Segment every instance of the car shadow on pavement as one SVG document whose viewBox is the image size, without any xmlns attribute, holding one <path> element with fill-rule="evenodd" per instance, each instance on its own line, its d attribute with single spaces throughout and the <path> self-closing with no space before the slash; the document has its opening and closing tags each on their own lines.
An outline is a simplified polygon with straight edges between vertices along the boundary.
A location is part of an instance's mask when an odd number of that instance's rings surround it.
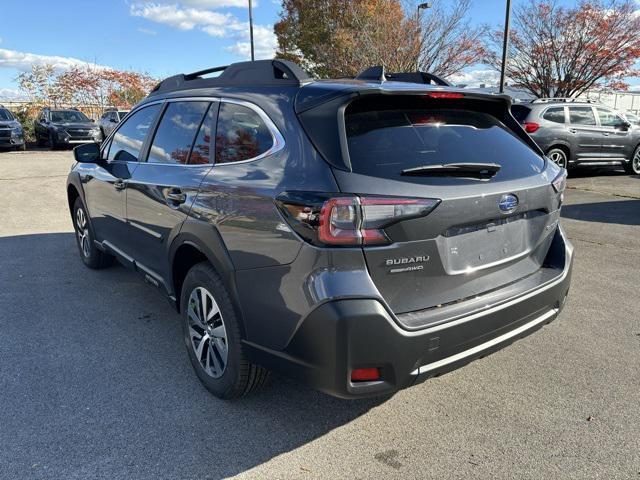
<svg viewBox="0 0 640 480">
<path fill-rule="evenodd" d="M 577 220 L 592 222 L 621 224 L 622 225 L 640 225 L 640 200 L 627 200 L 603 202 L 574 204 L 563 205 L 562 210 L 562 217 Z"/>
<path fill-rule="evenodd" d="M 145 284 L 137 274 L 119 266 L 99 271 L 89 270 L 81 263 L 72 233 L 12 236 L 0 238 L 0 416 L 2 423 L 0 439 L 0 463 L 4 478 L 221 478 L 236 475 L 301 446 L 362 415 L 386 399 L 342 401 L 281 377 L 274 377 L 266 387 L 250 397 L 234 402 L 219 401 L 202 387 L 193 372 L 181 338 L 179 317 L 157 291 Z"/>
</svg>

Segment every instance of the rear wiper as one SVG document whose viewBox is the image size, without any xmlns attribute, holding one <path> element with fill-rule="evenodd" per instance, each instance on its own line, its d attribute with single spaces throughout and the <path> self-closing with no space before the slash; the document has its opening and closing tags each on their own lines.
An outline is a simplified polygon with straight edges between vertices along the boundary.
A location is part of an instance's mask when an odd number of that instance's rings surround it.
<svg viewBox="0 0 640 480">
<path fill-rule="evenodd" d="M 500 165 L 493 163 L 446 163 L 448 164 L 426 165 L 403 170 L 400 174 L 410 176 L 429 176 L 452 177 L 460 177 L 480 179 L 488 179 L 492 177 L 501 169 Z"/>
</svg>

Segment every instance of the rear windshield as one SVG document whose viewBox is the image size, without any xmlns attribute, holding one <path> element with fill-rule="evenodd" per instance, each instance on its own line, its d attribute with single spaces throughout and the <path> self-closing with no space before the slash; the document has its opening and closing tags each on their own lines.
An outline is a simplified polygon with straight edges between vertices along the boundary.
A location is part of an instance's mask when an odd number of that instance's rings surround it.
<svg viewBox="0 0 640 480">
<path fill-rule="evenodd" d="M 519 122 L 523 122 L 529 114 L 531 111 L 531 109 L 525 106 L 521 105 L 514 105 L 511 107 L 511 111 L 513 115 Z"/>
<path fill-rule="evenodd" d="M 418 102 L 414 100 L 411 105 L 399 105 L 400 101 L 383 103 L 366 107 L 350 105 L 345 112 L 345 123 L 350 161 L 353 172 L 385 178 L 400 177 L 403 170 L 423 166 L 453 163 L 496 163 L 502 166 L 501 170 L 519 173 L 541 171 L 544 163 L 540 157 L 495 117 L 487 113 L 458 107 L 434 108 L 434 102 Z"/>
</svg>

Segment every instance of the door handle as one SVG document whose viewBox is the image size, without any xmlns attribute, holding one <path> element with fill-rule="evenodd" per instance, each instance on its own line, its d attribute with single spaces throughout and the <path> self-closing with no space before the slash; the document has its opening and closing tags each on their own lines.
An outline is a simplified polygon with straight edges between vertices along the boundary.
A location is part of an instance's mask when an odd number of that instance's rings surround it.
<svg viewBox="0 0 640 480">
<path fill-rule="evenodd" d="M 167 193 L 165 197 L 168 203 L 173 203 L 171 204 L 178 205 L 184 203 L 186 200 L 186 194 L 182 193 L 181 190 L 177 189 L 172 189 Z"/>
<path fill-rule="evenodd" d="M 575 133 L 573 134 L 577 133 L 577 129 L 571 128 L 569 130 L 570 133 Z"/>
<path fill-rule="evenodd" d="M 609 136 L 611 134 L 607 132 L 603 132 L 604 137 L 605 136 Z"/>
<path fill-rule="evenodd" d="M 119 179 L 120 180 L 115 181 L 114 184 L 113 183 L 115 189 L 119 191 L 124 190 L 126 187 L 126 185 L 124 181 Z"/>
</svg>

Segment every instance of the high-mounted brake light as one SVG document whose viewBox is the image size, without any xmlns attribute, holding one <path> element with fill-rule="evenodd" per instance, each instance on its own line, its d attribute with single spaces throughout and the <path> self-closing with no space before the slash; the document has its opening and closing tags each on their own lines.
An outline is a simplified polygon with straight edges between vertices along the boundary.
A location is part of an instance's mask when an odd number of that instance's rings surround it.
<svg viewBox="0 0 640 480">
<path fill-rule="evenodd" d="M 277 205 L 292 228 L 306 240 L 315 245 L 334 246 L 352 246 L 390 244 L 391 242 L 384 229 L 400 221 L 427 215 L 439 204 L 440 200 L 412 198 L 342 195 L 332 196 L 328 194 L 301 192 L 287 192 L 277 197 Z"/>
<path fill-rule="evenodd" d="M 532 122 L 526 122 L 522 125 L 527 133 L 535 133 L 538 129 L 539 131 L 540 126 L 538 123 Z"/>
<path fill-rule="evenodd" d="M 463 93 L 455 92 L 442 92 L 436 91 L 438 92 L 431 92 L 426 94 L 425 96 L 428 97 L 436 99 L 459 99 L 464 98 L 465 95 Z"/>
</svg>

